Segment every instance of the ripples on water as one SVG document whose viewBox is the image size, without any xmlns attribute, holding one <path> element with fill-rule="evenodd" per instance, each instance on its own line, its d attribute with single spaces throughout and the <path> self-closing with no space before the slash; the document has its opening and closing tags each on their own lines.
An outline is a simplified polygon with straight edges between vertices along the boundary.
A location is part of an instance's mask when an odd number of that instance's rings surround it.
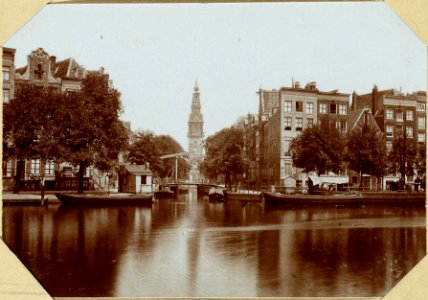
<svg viewBox="0 0 428 300">
<path fill-rule="evenodd" d="M 240 202 L 216 203 L 194 198 L 194 194 L 181 195 L 178 200 L 160 200 L 151 207 L 126 206 L 120 207 L 7 206 L 3 207 L 3 239 L 38 279 L 52 296 L 121 296 L 170 297 L 226 297 L 331 296 L 382 296 L 406 274 L 425 254 L 425 208 L 412 206 L 318 207 L 296 207 L 272 208 L 252 203 L 242 206 Z"/>
</svg>

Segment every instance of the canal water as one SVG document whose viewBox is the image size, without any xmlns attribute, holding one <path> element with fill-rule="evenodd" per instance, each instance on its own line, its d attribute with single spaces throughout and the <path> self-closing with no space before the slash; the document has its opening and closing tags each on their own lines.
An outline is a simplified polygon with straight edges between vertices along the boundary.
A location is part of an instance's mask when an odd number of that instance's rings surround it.
<svg viewBox="0 0 428 300">
<path fill-rule="evenodd" d="M 196 191 L 190 190 L 188 194 L 181 194 L 177 200 L 159 200 L 151 206 L 67 207 L 56 205 L 42 206 L 3 206 L 3 239 L 52 296 L 159 297 L 258 297 L 299 296 L 383 296 L 426 254 L 425 206 L 288 207 L 276 208 L 250 203 L 244 205 L 240 202 L 215 203 L 196 196 Z"/>
</svg>

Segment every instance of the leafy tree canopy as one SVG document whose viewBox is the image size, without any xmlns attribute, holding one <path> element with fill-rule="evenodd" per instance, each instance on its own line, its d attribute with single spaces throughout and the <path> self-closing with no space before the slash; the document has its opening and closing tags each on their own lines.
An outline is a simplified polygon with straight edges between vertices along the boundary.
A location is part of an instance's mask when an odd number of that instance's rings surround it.
<svg viewBox="0 0 428 300">
<path fill-rule="evenodd" d="M 388 172 L 393 173 L 399 172 L 401 175 L 401 183 L 405 183 L 405 175 L 410 176 L 414 175 L 414 171 L 413 167 L 416 165 L 417 161 L 418 153 L 418 149 L 416 140 L 401 132 L 397 131 L 394 137 L 392 149 L 388 156 Z"/>
<path fill-rule="evenodd" d="M 224 175 L 226 185 L 231 185 L 231 176 L 241 174 L 247 170 L 248 162 L 244 153 L 244 134 L 242 129 L 234 127 L 226 128 L 207 138 L 204 145 L 206 154 L 201 166 L 201 172 L 208 178 L 216 180 L 219 175 Z"/>
<path fill-rule="evenodd" d="M 347 141 L 347 149 L 346 160 L 348 161 L 350 169 L 360 173 L 360 177 L 363 174 L 368 174 L 380 177 L 386 174 L 386 159 L 387 157 L 385 145 L 385 137 L 373 127 L 365 124 L 355 129 L 348 134 Z"/>
<path fill-rule="evenodd" d="M 119 119 L 121 111 L 120 93 L 113 87 L 107 76 L 100 72 L 89 72 L 82 82 L 82 90 L 65 93 L 62 99 L 60 119 L 63 127 L 62 134 L 60 138 L 64 160 L 80 166 L 79 178 L 83 176 L 83 172 L 85 168 L 92 165 L 102 170 L 107 170 L 113 166 L 116 162 L 119 152 L 125 149 L 128 138 L 125 127 Z"/>
<path fill-rule="evenodd" d="M 184 151 L 177 141 L 168 135 L 157 135 L 150 131 L 141 131 L 136 133 L 134 142 L 130 145 L 128 159 L 131 163 L 140 164 L 149 163 L 152 171 L 158 176 L 162 178 L 170 176 L 175 168 L 175 159 L 171 158 L 162 160 L 160 156 L 168 154 L 178 153 Z M 189 170 L 189 164 L 183 159 L 179 157 L 178 168 L 178 178 L 186 178 Z"/>
<path fill-rule="evenodd" d="M 336 173 L 342 170 L 342 165 L 344 157 L 344 148 L 345 143 L 344 138 L 337 128 L 333 126 L 327 120 L 318 125 L 306 128 L 300 135 L 292 140 L 290 146 L 289 150 L 291 154 L 294 165 L 302 169 L 306 172 L 316 171 L 318 175 L 322 174 L 328 171 L 332 171 Z"/>
</svg>

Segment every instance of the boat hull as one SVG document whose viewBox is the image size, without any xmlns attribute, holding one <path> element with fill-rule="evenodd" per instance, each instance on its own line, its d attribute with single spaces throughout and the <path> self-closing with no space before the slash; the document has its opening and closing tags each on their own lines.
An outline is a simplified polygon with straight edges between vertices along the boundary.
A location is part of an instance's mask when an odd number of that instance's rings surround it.
<svg viewBox="0 0 428 300">
<path fill-rule="evenodd" d="M 265 204 L 269 205 L 356 205 L 379 204 L 418 204 L 425 205 L 426 199 L 426 195 L 423 193 L 395 193 L 391 192 L 365 193 L 346 193 L 342 194 L 316 195 L 301 194 L 287 195 L 278 193 L 264 192 L 261 194 Z"/>
<path fill-rule="evenodd" d="M 175 193 L 171 191 L 158 191 L 154 193 L 154 197 L 157 199 L 171 198 L 176 197 L 176 193 Z"/>
<path fill-rule="evenodd" d="M 214 201 L 224 201 L 224 193 L 223 189 L 217 188 L 211 188 L 208 193 L 209 200 Z"/>
<path fill-rule="evenodd" d="M 253 201 L 258 202 L 262 201 L 261 193 L 252 193 L 240 192 L 224 191 L 224 197 L 226 201 Z"/>
<path fill-rule="evenodd" d="M 148 193 L 149 194 L 91 194 L 55 193 L 55 195 L 61 203 L 68 205 L 128 205 L 132 204 L 139 205 L 152 205 L 153 195 Z"/>
</svg>

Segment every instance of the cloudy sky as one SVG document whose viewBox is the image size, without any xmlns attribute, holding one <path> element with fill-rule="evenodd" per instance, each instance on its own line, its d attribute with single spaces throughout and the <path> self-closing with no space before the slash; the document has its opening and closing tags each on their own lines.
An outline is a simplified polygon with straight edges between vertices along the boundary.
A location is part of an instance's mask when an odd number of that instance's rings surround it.
<svg viewBox="0 0 428 300">
<path fill-rule="evenodd" d="M 57 57 L 57 61 L 72 57 L 87 69 L 98 69 L 102 66 L 109 73 L 115 87 L 121 92 L 124 111 L 121 119 L 130 121 L 134 130 L 151 130 L 158 134 L 170 134 L 187 150 L 187 124 L 195 79 L 200 88 L 205 137 L 233 124 L 239 116 L 257 112 L 258 100 L 256 92 L 259 88 L 274 89 L 291 85 L 292 79 L 305 83 L 316 80 L 318 89 L 325 91 L 337 89 L 346 93 L 368 93 L 375 83 L 381 89 L 395 88 L 406 93 L 426 89 L 427 48 L 391 9 L 381 2 L 363 3 L 287 3 L 265 4 L 196 4 L 72 5 L 50 4 L 35 16 L 4 44 L 16 49 L 16 67 L 27 65 L 27 54 L 39 47 Z"/>
</svg>

